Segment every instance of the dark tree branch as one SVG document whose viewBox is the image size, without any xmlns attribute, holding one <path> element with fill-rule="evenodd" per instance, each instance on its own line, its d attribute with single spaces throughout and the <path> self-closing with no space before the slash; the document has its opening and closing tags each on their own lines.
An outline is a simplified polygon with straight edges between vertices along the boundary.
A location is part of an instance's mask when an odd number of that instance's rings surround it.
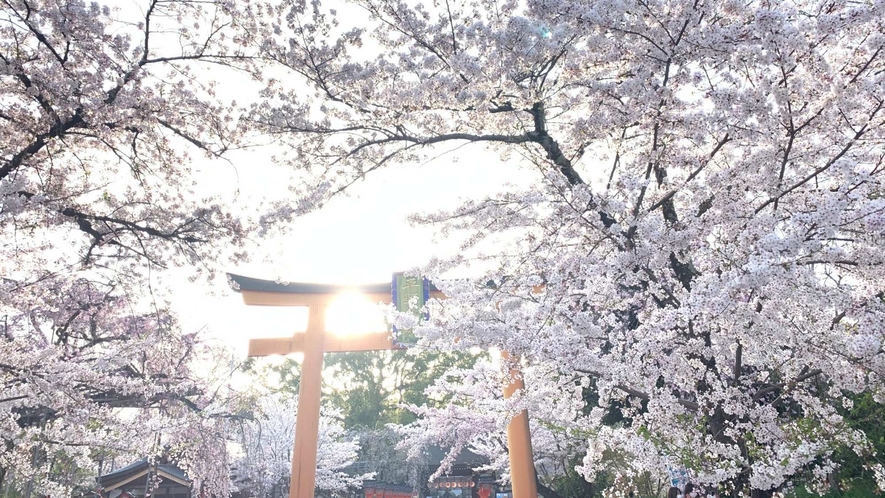
<svg viewBox="0 0 885 498">
<path fill-rule="evenodd" d="M 757 208 L 755 209 L 754 214 L 757 214 L 770 205 L 778 201 L 783 197 L 787 195 L 816 177 L 821 173 L 827 170 L 847 153 L 854 145 L 866 132 L 870 123 L 876 114 L 882 109 L 884 101 L 880 101 L 878 105 L 871 114 L 867 123 L 859 130 L 855 134 L 849 142 L 833 157 L 822 166 L 816 169 L 811 173 L 778 194 L 770 198 Z"/>
<path fill-rule="evenodd" d="M 870 65 L 878 56 L 882 50 L 885 45 L 880 45 L 876 50 L 866 62 L 851 79 L 847 84 L 852 84 L 856 82 L 860 75 L 867 70 Z"/>
<path fill-rule="evenodd" d="M 613 386 L 616 388 L 630 395 L 646 401 L 650 399 L 650 396 L 646 393 L 639 391 L 628 386 L 621 384 Z M 699 409 L 699 405 L 695 402 L 687 400 L 682 399 L 678 399 L 677 402 L 684 407 L 689 409 L 693 411 L 697 411 Z"/>
<path fill-rule="evenodd" d="M 162 119 L 158 119 L 157 122 L 161 125 L 197 147 L 214 155 L 220 155 L 223 151 L 218 152 L 210 150 L 210 148 L 203 142 L 189 135 L 183 131 L 169 123 L 169 122 Z"/>
<path fill-rule="evenodd" d="M 819 369 L 809 370 L 807 366 L 802 369 L 802 370 L 798 376 L 788 383 L 784 384 L 785 383 L 772 384 L 759 389 L 753 397 L 753 401 L 758 401 L 768 393 L 780 390 L 784 390 L 787 392 L 793 389 L 798 383 L 821 374 L 822 370 Z"/>
<path fill-rule="evenodd" d="M 739 383 L 739 378 L 741 373 L 742 367 L 742 352 L 743 348 L 742 343 L 738 340 L 735 356 L 735 360 L 733 368 L 732 377 L 732 385 L 736 387 Z"/>
<path fill-rule="evenodd" d="M 0 179 L 4 178 L 21 166 L 24 161 L 38 152 L 52 139 L 62 137 L 70 130 L 76 128 L 83 128 L 86 124 L 82 117 L 82 109 L 78 109 L 72 116 L 62 123 L 59 123 L 50 128 L 47 132 L 36 135 L 35 140 L 26 147 L 14 155 L 0 169 Z"/>
<path fill-rule="evenodd" d="M 49 42 L 45 35 L 34 26 L 27 17 L 22 17 L 14 7 L 6 0 L 3 2 L 18 15 L 20 19 L 35 36 L 40 43 L 42 45 L 47 48 L 56 60 L 63 66 L 66 64 L 67 58 L 67 50 L 64 56 L 61 56 Z M 32 11 L 30 5 L 25 1 L 24 3 L 29 13 Z"/>
<path fill-rule="evenodd" d="M 574 168 L 570 160 L 564 155 L 557 142 L 547 133 L 546 126 L 546 116 L 543 102 L 536 102 L 530 111 L 533 118 L 534 130 L 528 134 L 534 142 L 540 144 L 547 154 L 548 159 L 552 160 L 558 167 L 561 173 L 564 175 L 571 185 L 577 185 L 584 184 L 583 180 Z"/>
<path fill-rule="evenodd" d="M 618 384 L 613 386 L 613 387 L 626 393 L 629 395 L 646 401 L 650 399 L 650 396 L 646 393 L 630 387 L 624 384 Z M 676 401 L 684 407 L 696 412 L 699 408 L 698 403 L 688 400 L 680 399 Z M 595 377 L 603 377 L 596 372 L 577 369 L 576 372 Z"/>
<path fill-rule="evenodd" d="M 536 486 L 539 493 L 541 495 L 545 498 L 567 498 L 557 492 L 553 489 L 547 486 L 539 479 L 537 469 L 535 475 Z"/>
<path fill-rule="evenodd" d="M 675 253 L 671 252 L 669 256 L 670 267 L 673 270 L 676 277 L 686 290 L 691 290 L 691 284 L 694 278 L 702 274 L 694 267 L 694 265 L 690 260 L 684 263 L 678 259 Z"/>
</svg>

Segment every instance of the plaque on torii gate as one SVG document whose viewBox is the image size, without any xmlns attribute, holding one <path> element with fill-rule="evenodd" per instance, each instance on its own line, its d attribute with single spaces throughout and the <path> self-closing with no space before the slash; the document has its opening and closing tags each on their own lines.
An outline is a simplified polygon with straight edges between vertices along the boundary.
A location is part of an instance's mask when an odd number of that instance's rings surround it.
<svg viewBox="0 0 885 498">
<path fill-rule="evenodd" d="M 347 286 L 301 282 L 285 283 L 229 274 L 234 290 L 240 292 L 246 305 L 308 307 L 308 320 L 305 332 L 298 332 L 287 338 L 262 338 L 249 340 L 248 356 L 253 357 L 301 352 L 303 356 L 291 474 L 289 498 L 314 498 L 321 393 L 323 353 L 370 351 L 404 349 L 404 345 L 395 343 L 389 330 L 371 332 L 345 337 L 339 337 L 326 333 L 326 311 L 332 301 L 343 292 L 358 292 L 373 302 L 389 304 L 393 301 L 400 305 L 413 294 L 417 294 L 420 306 L 430 297 L 443 298 L 443 293 L 426 283 L 421 285 L 418 293 L 402 294 L 404 275 L 396 274 L 393 282 L 358 286 Z M 527 411 L 523 410 L 507 424 L 508 445 L 511 468 L 511 484 L 513 498 L 538 498 Z M 510 383 L 504 387 L 504 396 L 509 398 L 513 393 L 524 388 L 521 373 L 513 366 Z M 502 352 L 502 358 L 510 359 L 506 352 Z"/>
</svg>

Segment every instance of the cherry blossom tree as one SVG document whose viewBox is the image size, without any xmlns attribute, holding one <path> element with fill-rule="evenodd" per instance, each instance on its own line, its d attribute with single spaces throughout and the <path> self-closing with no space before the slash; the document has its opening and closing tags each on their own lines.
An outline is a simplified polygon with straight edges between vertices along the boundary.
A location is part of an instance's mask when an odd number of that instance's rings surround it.
<svg viewBox="0 0 885 498">
<path fill-rule="evenodd" d="M 121 298 L 111 299 L 106 295 L 91 292 L 87 283 L 77 282 L 83 286 L 60 290 L 71 296 L 65 308 L 56 308 L 58 302 L 48 299 L 45 307 L 31 304 L 25 317 L 8 317 L 8 331 L 0 343 L 0 383 L 3 387 L 0 405 L 3 409 L 0 437 L 4 445 L 0 457 L 0 470 L 7 484 L 45 494 L 70 494 L 72 488 L 94 486 L 95 470 L 104 462 L 124 462 L 142 456 L 171 458 L 191 476 L 197 489 L 226 495 L 228 487 L 226 437 L 245 402 L 242 396 L 225 388 L 230 373 L 225 352 L 202 342 L 196 334 L 180 334 L 173 317 L 163 312 L 157 315 L 120 316 L 115 306 L 130 306 Z M 32 335 L 17 334 L 18 330 L 30 330 Z M 28 318 L 31 323 L 17 323 Z"/>
<path fill-rule="evenodd" d="M 317 3 L 291 2 L 286 20 L 264 47 L 314 91 L 288 91 L 281 83 L 267 89 L 268 103 L 253 107 L 252 119 L 291 146 L 290 163 L 305 179 L 298 201 L 281 207 L 267 220 L 284 219 L 315 208 L 386 164 L 411 164 L 450 149 L 492 151 L 511 167 L 536 171 L 534 183 L 506 188 L 497 196 L 471 200 L 454 211 L 419 215 L 414 221 L 438 225 L 444 234 L 464 233 L 464 253 L 427 268 L 450 299 L 432 306 L 431 320 L 419 330 L 426 344 L 460 348 L 496 346 L 522 359 L 525 372 L 536 370 L 524 396 L 528 404 L 535 390 L 579 403 L 571 389 L 550 389 L 565 382 L 594 382 L 599 405 L 574 413 L 574 422 L 589 433 L 582 472 L 591 480 L 605 451 L 625 452 L 632 464 L 625 473 L 689 468 L 697 482 L 723 485 L 732 495 L 764 496 L 803 474 L 820 483 L 836 466 L 832 452 L 848 446 L 866 459 L 883 489 L 885 476 L 864 433 L 844 423 L 852 393 L 869 393 L 881 404 L 885 370 L 883 277 L 885 72 L 882 2 L 637 0 L 586 1 L 550 0 L 408 3 L 383 0 L 353 0 L 346 5 L 366 13 L 356 24 Z M 473 281 L 445 281 L 447 271 L 477 261 Z M 617 405 L 624 423 L 609 427 L 600 422 Z"/>
<path fill-rule="evenodd" d="M 486 458 L 488 463 L 476 470 L 493 470 L 504 482 L 510 479 L 509 462 L 506 444 L 506 426 L 514 414 L 526 407 L 525 398 L 519 395 L 503 403 L 501 388 L 506 379 L 500 368 L 484 361 L 472 367 L 451 371 L 427 391 L 430 397 L 448 399 L 446 406 L 409 406 L 420 417 L 415 423 L 398 429 L 406 437 L 400 446 L 408 448 L 408 460 L 420 460 L 425 450 L 432 446 L 445 448 L 449 450 L 433 477 L 445 474 L 463 449 L 467 449 Z M 531 425 L 533 452 L 539 474 L 543 474 L 539 481 L 542 494 L 549 498 L 560 498 L 549 486 L 549 478 L 565 474 L 563 463 L 584 451 L 586 443 L 576 422 L 575 409 L 580 409 L 580 404 L 570 403 L 564 392 L 558 390 L 553 395 L 547 394 L 543 412 L 534 411 Z M 580 401 L 580 386 L 571 385 L 572 391 L 577 386 Z"/>
<path fill-rule="evenodd" d="M 242 450 L 240 458 L 234 461 L 235 471 L 243 491 L 249 496 L 261 497 L 272 496 L 271 491 L 276 488 L 280 494 L 286 494 L 291 468 L 297 407 L 297 400 L 283 400 L 268 395 L 262 399 L 260 413 L 252 420 L 243 424 L 240 431 Z M 357 438 L 347 434 L 342 423 L 338 419 L 341 414 L 325 410 L 321 416 L 318 437 L 316 487 L 318 491 L 335 494 L 359 487 L 364 480 L 372 478 L 372 474 L 360 474 L 347 468 L 355 463 L 359 449 Z"/>
<path fill-rule="evenodd" d="M 168 270 L 185 269 L 191 276 L 211 279 L 219 263 L 241 261 L 244 238 L 255 228 L 243 218 L 235 218 L 225 204 L 200 192 L 194 164 L 218 166 L 231 151 L 246 145 L 247 129 L 238 125 L 239 108 L 216 89 L 222 77 L 245 84 L 258 83 L 260 65 L 251 41 L 272 26 L 259 22 L 274 15 L 245 3 L 147 0 L 116 7 L 80 1 L 6 0 L 0 2 L 0 389 L 0 480 L 47 495 L 65 495 L 77 483 L 57 476 L 58 462 L 71 462 L 80 469 L 96 469 L 95 461 L 120 452 L 139 456 L 173 453 L 197 484 L 209 494 L 227 495 L 227 458 L 223 436 L 239 402 L 224 388 L 229 364 L 223 353 L 213 352 L 197 335 L 183 332 L 166 304 L 160 276 Z M 214 373 L 194 362 L 219 365 Z"/>
</svg>

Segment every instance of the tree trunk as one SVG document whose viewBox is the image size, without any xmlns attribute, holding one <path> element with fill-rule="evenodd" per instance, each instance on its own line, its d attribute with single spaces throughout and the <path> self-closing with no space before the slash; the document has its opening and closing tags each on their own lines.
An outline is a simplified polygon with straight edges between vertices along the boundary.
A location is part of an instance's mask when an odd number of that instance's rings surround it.
<svg viewBox="0 0 885 498">
<path fill-rule="evenodd" d="M 828 485 L 830 493 L 835 494 L 833 495 L 839 496 L 840 488 L 839 482 L 837 477 L 835 473 L 828 473 L 827 477 Z"/>
<path fill-rule="evenodd" d="M 540 495 L 541 495 L 545 498 L 565 498 L 553 489 L 543 484 L 537 476 L 537 471 L 536 473 L 536 485 Z"/>
</svg>

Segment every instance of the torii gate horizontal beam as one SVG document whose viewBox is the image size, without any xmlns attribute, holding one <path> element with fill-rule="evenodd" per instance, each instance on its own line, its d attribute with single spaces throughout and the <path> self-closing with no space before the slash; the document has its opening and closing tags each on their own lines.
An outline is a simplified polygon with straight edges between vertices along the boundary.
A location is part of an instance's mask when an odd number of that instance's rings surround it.
<svg viewBox="0 0 885 498">
<path fill-rule="evenodd" d="M 348 291 L 360 293 L 370 301 L 377 303 L 391 303 L 391 283 L 383 283 L 358 286 L 345 286 L 330 284 L 306 283 L 299 282 L 291 283 L 278 282 L 231 274 L 230 278 L 243 297 L 244 303 L 248 305 L 269 306 L 307 307 L 311 317 L 325 312 L 323 308 L 336 296 L 343 292 Z M 389 331 L 375 331 L 347 337 L 339 337 L 324 333 L 324 323 L 319 331 L 323 336 L 323 352 L 350 352 L 403 349 L 392 341 Z M 304 352 L 308 333 L 315 331 L 309 330 L 303 333 L 295 333 L 292 337 L 282 338 L 251 339 L 249 342 L 248 355 L 252 357 Z M 435 298 L 443 297 L 442 292 L 431 286 L 430 295 Z M 319 324 L 319 320 L 309 319 L 308 329 L 313 324 Z"/>
<path fill-rule="evenodd" d="M 391 286 L 389 282 L 356 286 L 295 282 L 278 282 L 237 275 L 229 274 L 230 279 L 233 283 L 236 290 L 242 294 L 245 304 L 250 305 L 277 306 L 308 306 L 328 303 L 331 297 L 347 291 L 360 293 L 372 302 L 391 303 Z M 431 284 L 430 297 L 441 298 L 445 295 Z"/>
<path fill-rule="evenodd" d="M 387 300 L 390 300 L 390 282 L 353 286 L 348 286 L 333 284 L 273 281 L 233 274 L 228 274 L 236 289 L 241 292 L 266 292 L 283 293 L 295 295 L 324 295 L 335 294 L 349 290 L 369 294 L 387 294 Z"/>
<path fill-rule="evenodd" d="M 308 307 L 313 305 L 328 304 L 330 297 L 338 295 L 344 292 L 355 292 L 364 296 L 370 301 L 387 304 L 391 302 L 391 284 L 386 282 L 356 286 L 297 282 L 279 282 L 249 277 L 233 274 L 228 274 L 235 290 L 241 293 L 245 304 L 261 306 L 285 306 Z M 445 294 L 430 283 L 429 297 L 438 299 L 445 298 Z M 537 285 L 533 287 L 533 292 L 538 293 L 543 291 L 545 285 Z"/>
<path fill-rule="evenodd" d="M 323 352 L 358 352 L 397 349 L 403 349 L 402 347 L 394 343 L 389 332 L 375 332 L 345 337 L 339 337 L 331 335 L 324 335 L 323 346 Z M 304 352 L 308 333 L 296 333 L 293 337 L 283 338 L 252 339 L 249 341 L 248 356 L 256 357 L 280 354 L 284 355 L 297 352 Z"/>
</svg>

